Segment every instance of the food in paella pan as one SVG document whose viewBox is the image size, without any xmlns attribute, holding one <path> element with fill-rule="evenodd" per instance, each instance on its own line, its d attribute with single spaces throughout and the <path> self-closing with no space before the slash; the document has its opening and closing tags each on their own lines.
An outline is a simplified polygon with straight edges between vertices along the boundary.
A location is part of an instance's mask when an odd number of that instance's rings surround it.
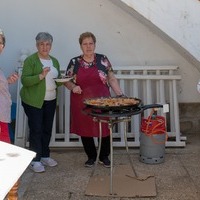
<svg viewBox="0 0 200 200">
<path fill-rule="evenodd" d="M 85 100 L 85 104 L 93 106 L 106 107 L 124 106 L 130 106 L 135 105 L 140 103 L 140 100 L 135 98 L 131 98 L 117 97 L 111 98 L 113 97 L 109 97 L 107 98 L 99 98 L 87 99 Z"/>
</svg>

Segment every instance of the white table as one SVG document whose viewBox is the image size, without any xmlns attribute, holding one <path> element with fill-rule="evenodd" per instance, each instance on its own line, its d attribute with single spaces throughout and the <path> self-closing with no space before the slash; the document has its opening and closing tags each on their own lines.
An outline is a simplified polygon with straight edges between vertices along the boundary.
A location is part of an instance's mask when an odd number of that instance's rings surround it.
<svg viewBox="0 0 200 200">
<path fill-rule="evenodd" d="M 29 164 L 30 164 L 31 160 L 35 157 L 36 153 L 34 152 L 20 147 L 0 141 L 0 199 L 4 199 L 7 194 L 13 186 L 15 184 L 26 169 Z"/>
</svg>

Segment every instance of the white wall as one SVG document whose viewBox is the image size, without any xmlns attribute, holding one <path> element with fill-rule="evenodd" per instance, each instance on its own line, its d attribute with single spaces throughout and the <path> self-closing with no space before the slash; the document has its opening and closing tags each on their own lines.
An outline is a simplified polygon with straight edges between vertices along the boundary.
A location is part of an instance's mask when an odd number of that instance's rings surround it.
<svg viewBox="0 0 200 200">
<path fill-rule="evenodd" d="M 189 52 L 200 62 L 200 42 L 199 38 L 200 32 L 200 4 L 199 0 L 159 0 L 121 0 L 129 6 L 131 7 L 158 27 L 182 46 L 185 49 Z"/>
<path fill-rule="evenodd" d="M 200 75 L 199 71 L 189 62 L 167 43 L 159 37 L 147 27 L 139 22 L 139 21 L 109 0 L 59 0 L 55 1 L 45 0 L 36 0 L 32 1 L 22 0 L 15 1 L 11 0 L 2 0 L 0 10 L 0 26 L 5 32 L 7 39 L 6 47 L 4 52 L 0 57 L 0 65 L 4 70 L 7 75 L 13 71 L 15 66 L 20 64 L 18 62 L 22 49 L 27 49 L 32 52 L 35 51 L 35 37 L 38 32 L 43 31 L 47 31 L 54 36 L 54 41 L 52 53 L 60 62 L 62 69 L 65 69 L 70 58 L 81 53 L 78 44 L 78 38 L 80 34 L 85 31 L 91 31 L 97 36 L 97 52 L 106 54 L 114 66 L 133 65 L 177 65 L 181 68 L 179 72 L 182 76 L 182 80 L 179 87 L 179 97 L 180 102 L 198 102 L 200 97 L 196 90 L 196 83 Z M 14 101 L 16 96 L 16 87 L 12 86 L 11 90 Z"/>
</svg>

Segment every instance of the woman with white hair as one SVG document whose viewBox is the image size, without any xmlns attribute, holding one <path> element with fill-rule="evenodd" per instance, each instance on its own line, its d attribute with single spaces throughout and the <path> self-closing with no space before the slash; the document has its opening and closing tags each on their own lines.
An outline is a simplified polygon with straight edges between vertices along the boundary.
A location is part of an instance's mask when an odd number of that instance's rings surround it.
<svg viewBox="0 0 200 200">
<path fill-rule="evenodd" d="M 0 67 L 0 141 L 10 143 L 10 138 L 8 124 L 11 120 L 11 106 L 12 102 L 11 100 L 11 96 L 9 92 L 9 86 L 7 85 L 14 83 L 18 80 L 19 77 L 17 73 L 12 74 L 7 78 L 5 77 L 3 72 Z M 18 193 L 17 195 L 19 181 L 18 180 L 8 193 L 6 199 L 18 199 Z M 0 29 L 0 54 L 1 54 L 5 46 L 6 39 L 5 38 L 4 32 Z"/>
<path fill-rule="evenodd" d="M 11 106 L 12 102 L 10 93 L 9 92 L 9 84 L 15 83 L 19 77 L 17 73 L 12 74 L 7 78 L 5 77 L 3 72 L 1 68 L 0 69 L 0 141 L 4 141 L 5 142 L 10 143 L 10 139 L 8 125 L 11 121 Z M 0 54 L 1 54 L 5 46 L 5 41 L 6 43 L 5 36 L 2 30 L 0 28 Z"/>
</svg>

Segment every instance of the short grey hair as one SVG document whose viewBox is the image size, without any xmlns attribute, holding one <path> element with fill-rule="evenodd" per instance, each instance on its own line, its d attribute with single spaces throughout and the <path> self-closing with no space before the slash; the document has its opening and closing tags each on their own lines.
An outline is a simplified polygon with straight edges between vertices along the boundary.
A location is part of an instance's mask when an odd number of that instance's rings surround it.
<svg viewBox="0 0 200 200">
<path fill-rule="evenodd" d="M 52 35 L 47 32 L 39 32 L 36 37 L 35 40 L 36 38 L 36 42 L 47 41 L 49 41 L 51 43 L 53 42 L 53 38 Z"/>
</svg>

